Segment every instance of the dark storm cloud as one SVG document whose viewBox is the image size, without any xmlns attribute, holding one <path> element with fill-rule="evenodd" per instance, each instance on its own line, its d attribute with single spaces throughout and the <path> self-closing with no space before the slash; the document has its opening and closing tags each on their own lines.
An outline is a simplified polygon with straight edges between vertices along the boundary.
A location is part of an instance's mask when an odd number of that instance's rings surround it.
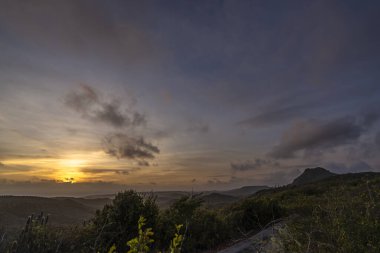
<svg viewBox="0 0 380 253">
<path fill-rule="evenodd" d="M 231 169 L 235 171 L 241 171 L 256 170 L 266 165 L 273 165 L 273 163 L 272 161 L 258 158 L 253 161 L 249 160 L 242 162 L 236 163 L 238 162 L 232 163 L 230 165 Z"/>
<path fill-rule="evenodd" d="M 81 114 L 82 117 L 90 120 L 96 122 L 101 122 L 114 127 L 119 128 L 131 126 L 137 126 L 144 125 L 146 122 L 145 116 L 138 112 L 129 112 L 128 115 L 126 110 L 122 110 L 120 103 L 117 101 L 108 102 L 101 99 L 101 97 L 94 89 L 87 85 L 81 85 L 79 90 L 68 93 L 65 98 L 65 105 Z"/>
<path fill-rule="evenodd" d="M 284 133 L 280 144 L 273 148 L 269 155 L 275 158 L 283 159 L 295 157 L 296 152 L 301 151 L 308 153 L 319 152 L 327 148 L 332 148 L 357 141 L 361 135 L 367 131 L 372 124 L 376 122 L 377 118 L 372 116 L 371 117 L 365 116 L 360 118 L 350 117 L 346 117 L 333 120 L 326 122 L 314 120 L 304 121 L 297 122 Z M 362 124 L 367 123 L 367 126 Z"/>
<path fill-rule="evenodd" d="M 119 133 L 117 134 L 110 135 L 104 138 L 103 143 L 103 147 L 105 152 L 111 156 L 117 157 L 119 159 L 125 158 L 134 159 L 139 159 L 141 160 L 154 158 L 156 154 L 160 152 L 159 148 L 150 143 L 146 142 L 143 137 L 134 138 L 124 134 Z"/>
</svg>

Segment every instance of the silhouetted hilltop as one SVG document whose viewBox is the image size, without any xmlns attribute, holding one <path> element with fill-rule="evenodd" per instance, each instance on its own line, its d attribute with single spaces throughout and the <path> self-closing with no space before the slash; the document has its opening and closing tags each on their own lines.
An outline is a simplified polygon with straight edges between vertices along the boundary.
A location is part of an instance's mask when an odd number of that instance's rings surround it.
<svg viewBox="0 0 380 253">
<path fill-rule="evenodd" d="M 291 185 L 301 185 L 311 183 L 337 175 L 337 174 L 331 172 L 325 169 L 320 167 L 315 167 L 317 168 L 309 168 L 305 169 L 303 173 L 301 175 L 294 179 Z"/>
</svg>

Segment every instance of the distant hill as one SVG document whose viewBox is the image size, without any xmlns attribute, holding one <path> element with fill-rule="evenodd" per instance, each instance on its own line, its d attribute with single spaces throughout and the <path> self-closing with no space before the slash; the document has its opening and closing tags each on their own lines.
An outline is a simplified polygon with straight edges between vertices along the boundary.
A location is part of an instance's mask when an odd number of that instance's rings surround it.
<svg viewBox="0 0 380 253">
<path fill-rule="evenodd" d="M 0 196 L 0 227 L 13 228 L 19 228 L 23 227 L 29 215 L 33 214 L 38 214 L 42 211 L 46 214 L 50 214 L 50 219 L 49 224 L 56 225 L 78 224 L 92 217 L 97 209 L 102 209 L 105 204 L 111 203 L 116 194 L 108 194 L 106 195 L 100 195 L 88 196 L 83 198 L 65 197 L 57 197 L 53 198 L 28 196 Z M 202 193 L 201 197 L 204 201 L 204 206 L 213 208 L 225 206 L 240 199 L 251 195 L 261 190 L 270 188 L 266 186 L 248 186 L 240 188 L 226 191 L 207 191 Z M 161 191 L 152 193 L 157 197 L 156 201 L 160 208 L 168 208 L 174 202 L 184 196 L 188 196 L 192 192 L 182 191 Z M 142 194 L 150 194 L 150 192 L 142 192 Z"/>
<path fill-rule="evenodd" d="M 315 167 L 317 168 L 309 168 L 305 169 L 303 173 L 301 175 L 294 179 L 291 185 L 301 185 L 315 182 L 332 177 L 338 175 L 320 167 Z"/>
<path fill-rule="evenodd" d="M 196 193 L 202 193 L 206 205 L 208 204 L 213 205 L 216 203 L 230 203 L 237 200 L 239 198 L 243 198 L 251 195 L 261 190 L 268 189 L 271 187 L 265 186 L 245 186 L 243 187 L 225 191 L 215 191 L 193 192 Z M 174 201 L 184 196 L 191 194 L 191 192 L 183 191 L 159 191 L 155 192 L 151 192 L 157 197 L 157 204 L 162 208 L 166 208 L 170 206 Z M 104 195 L 92 195 L 84 197 L 86 199 L 97 199 L 102 198 L 113 199 L 116 194 L 108 194 Z M 150 192 L 140 192 L 143 194 L 150 194 Z"/>
<path fill-rule="evenodd" d="M 28 216 L 32 214 L 39 214 L 42 210 L 45 214 L 49 214 L 50 218 L 49 224 L 57 225 L 78 224 L 91 217 L 95 214 L 96 209 L 100 209 L 106 204 L 110 202 L 110 199 L 103 199 L 89 200 L 78 198 L 51 198 L 27 196 L 0 196 L 0 226 L 10 228 L 19 228 L 24 226 Z"/>
<path fill-rule="evenodd" d="M 237 197 L 246 197 L 255 193 L 261 190 L 267 189 L 271 188 L 267 186 L 245 186 L 243 187 L 226 191 L 222 191 L 221 193 L 232 196 Z"/>
</svg>

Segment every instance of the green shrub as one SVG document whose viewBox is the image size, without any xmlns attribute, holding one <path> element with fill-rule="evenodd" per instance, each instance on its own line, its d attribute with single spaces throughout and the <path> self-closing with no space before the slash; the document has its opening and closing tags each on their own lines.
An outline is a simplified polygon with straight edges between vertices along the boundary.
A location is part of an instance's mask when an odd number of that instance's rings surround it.
<svg viewBox="0 0 380 253">
<path fill-rule="evenodd" d="M 101 252 L 106 252 L 114 243 L 120 252 L 126 252 L 128 247 L 125 243 L 138 235 L 138 229 L 136 226 L 141 216 L 145 217 L 147 226 L 155 230 L 156 230 L 159 211 L 158 207 L 155 202 L 155 198 L 151 195 L 144 197 L 133 191 L 127 191 L 117 194 L 111 205 L 106 205 L 102 211 L 98 211 L 93 221 L 94 229 L 96 236 L 94 239 L 94 248 Z"/>
</svg>

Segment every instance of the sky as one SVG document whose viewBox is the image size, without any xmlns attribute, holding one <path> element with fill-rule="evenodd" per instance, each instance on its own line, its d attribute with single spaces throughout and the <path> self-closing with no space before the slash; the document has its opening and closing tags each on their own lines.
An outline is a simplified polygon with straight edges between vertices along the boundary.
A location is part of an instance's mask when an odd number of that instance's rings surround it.
<svg viewBox="0 0 380 253">
<path fill-rule="evenodd" d="M 378 16 L 380 1 L 211 1 L 98 1 L 94 0 L 40 1 L 0 0 L 0 194 L 59 196 L 66 195 L 81 196 L 114 192 L 129 188 L 145 191 L 174 190 L 219 190 L 251 185 L 287 185 L 306 168 L 321 166 L 337 173 L 380 171 L 380 70 L 380 20 Z"/>
</svg>

